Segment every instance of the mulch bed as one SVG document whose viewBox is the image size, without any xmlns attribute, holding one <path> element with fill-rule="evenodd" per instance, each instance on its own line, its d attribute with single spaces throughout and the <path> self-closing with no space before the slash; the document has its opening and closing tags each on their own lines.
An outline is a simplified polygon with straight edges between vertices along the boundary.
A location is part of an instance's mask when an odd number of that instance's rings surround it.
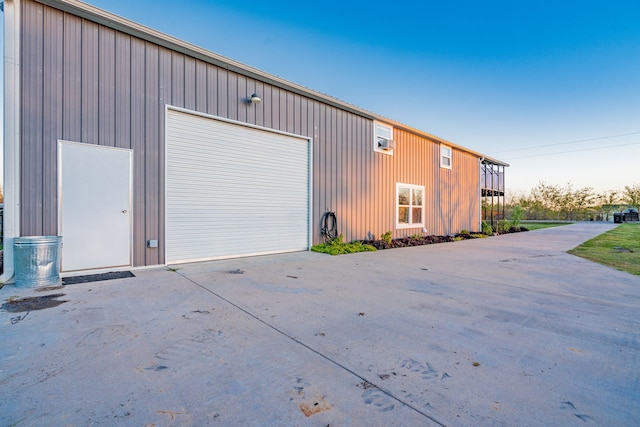
<svg viewBox="0 0 640 427">
<path fill-rule="evenodd" d="M 382 240 L 363 240 L 362 243 L 374 246 L 377 250 L 403 247 L 418 246 L 430 244 L 449 242 L 454 241 L 453 236 L 421 236 L 419 237 L 406 237 L 393 239 L 389 242 Z"/>
<path fill-rule="evenodd" d="M 377 250 L 396 248 L 418 246 L 440 243 L 450 242 L 461 239 L 465 240 L 478 238 L 474 235 L 464 233 L 466 234 L 458 234 L 450 236 L 440 236 L 434 235 L 426 236 L 404 237 L 394 239 L 390 242 L 378 239 L 374 240 L 362 240 L 362 243 L 374 246 Z M 530 231 L 525 227 L 512 227 L 507 231 L 501 234 L 520 232 L 525 231 Z"/>
</svg>

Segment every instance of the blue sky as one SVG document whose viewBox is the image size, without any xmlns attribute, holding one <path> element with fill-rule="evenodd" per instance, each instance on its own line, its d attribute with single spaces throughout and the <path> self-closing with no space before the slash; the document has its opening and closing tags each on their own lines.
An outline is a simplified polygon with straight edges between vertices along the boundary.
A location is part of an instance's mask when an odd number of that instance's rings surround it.
<svg viewBox="0 0 640 427">
<path fill-rule="evenodd" d="M 640 1 L 569 1 L 400 1 L 376 6 L 364 1 L 321 2 L 230 0 L 88 0 L 93 5 L 246 64 L 510 163 L 507 173 L 507 185 L 512 192 L 528 191 L 540 181 L 560 185 L 571 183 L 575 188 L 592 187 L 601 192 L 640 182 Z"/>
</svg>

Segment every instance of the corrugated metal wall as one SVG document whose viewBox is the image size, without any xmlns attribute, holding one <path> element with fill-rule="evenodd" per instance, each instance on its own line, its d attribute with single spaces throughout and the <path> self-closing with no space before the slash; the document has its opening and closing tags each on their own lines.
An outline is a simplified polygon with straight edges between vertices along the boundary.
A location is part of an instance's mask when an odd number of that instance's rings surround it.
<svg viewBox="0 0 640 427">
<path fill-rule="evenodd" d="M 371 120 L 304 96 L 270 85 L 30 0 L 24 0 L 23 4 L 21 42 L 22 82 L 21 235 L 48 235 L 57 233 L 57 143 L 58 139 L 134 149 L 134 155 L 134 266 L 164 264 L 164 164 L 165 104 L 171 105 L 309 137 L 313 139 L 313 239 L 319 242 L 321 216 L 327 209 L 337 212 L 339 230 L 347 240 L 366 238 L 368 232 L 378 236 L 387 231 L 394 231 L 396 237 L 418 233 L 420 229 L 395 230 L 395 183 L 400 182 L 425 186 L 426 226 L 430 234 L 443 234 L 476 229 L 478 222 L 478 157 L 453 149 L 453 169 L 439 168 L 439 144 L 414 134 L 395 128 L 396 149 L 393 156 L 372 152 L 373 126 Z M 257 105 L 246 104 L 245 99 L 255 91 L 264 101 Z M 148 239 L 159 239 L 158 249 L 145 248 Z"/>
</svg>

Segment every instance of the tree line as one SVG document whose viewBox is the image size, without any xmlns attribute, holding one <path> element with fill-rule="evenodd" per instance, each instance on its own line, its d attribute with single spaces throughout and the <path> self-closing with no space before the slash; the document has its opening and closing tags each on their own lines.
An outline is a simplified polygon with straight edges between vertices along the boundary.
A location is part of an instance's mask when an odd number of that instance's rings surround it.
<svg viewBox="0 0 640 427">
<path fill-rule="evenodd" d="M 623 190 L 610 190 L 602 192 L 596 192 L 592 187 L 587 187 L 574 189 L 570 182 L 564 186 L 548 184 L 541 181 L 537 186 L 530 190 L 529 194 L 512 194 L 506 202 L 507 213 L 514 212 L 523 219 L 536 220 L 567 220 L 571 221 L 590 220 L 602 220 L 607 221 L 611 220 L 614 213 L 629 208 L 638 208 L 640 204 L 640 184 L 626 185 Z"/>
</svg>

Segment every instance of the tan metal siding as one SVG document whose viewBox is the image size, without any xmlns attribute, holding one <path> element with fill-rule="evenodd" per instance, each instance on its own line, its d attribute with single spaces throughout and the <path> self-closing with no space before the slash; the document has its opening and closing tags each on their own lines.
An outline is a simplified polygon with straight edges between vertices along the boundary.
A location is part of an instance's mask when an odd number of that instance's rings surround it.
<svg viewBox="0 0 640 427">
<path fill-rule="evenodd" d="M 439 143 L 414 133 L 395 128 L 396 149 L 393 156 L 372 152 L 373 124 L 371 119 L 301 94 L 292 92 L 195 58 L 32 1 L 24 0 L 22 17 L 22 190 L 22 235 L 56 234 L 57 230 L 57 193 L 54 186 L 57 174 L 55 144 L 58 139 L 129 148 L 134 152 L 133 208 L 134 240 L 133 250 L 134 266 L 164 263 L 164 171 L 165 105 L 172 105 L 310 137 L 313 142 L 313 194 L 312 235 L 314 243 L 320 242 L 320 221 L 326 209 L 337 212 L 339 230 L 347 240 L 366 238 L 369 232 L 378 236 L 389 230 L 397 237 L 419 233 L 421 228 L 395 230 L 395 183 L 400 182 L 425 186 L 425 226 L 431 234 L 443 234 L 476 228 L 478 204 L 478 173 L 477 156 L 453 149 L 453 170 L 439 168 Z M 255 91 L 262 99 L 263 103 L 252 105 L 245 101 Z M 159 249 L 145 248 L 148 239 L 159 239 Z"/>
<path fill-rule="evenodd" d="M 478 182 L 479 178 L 478 159 L 474 156 L 453 149 L 452 156 L 452 169 L 441 168 L 441 183 L 440 187 L 441 197 L 441 224 L 444 233 L 457 233 L 463 230 L 478 231 L 478 205 L 479 201 L 478 192 Z"/>
</svg>

